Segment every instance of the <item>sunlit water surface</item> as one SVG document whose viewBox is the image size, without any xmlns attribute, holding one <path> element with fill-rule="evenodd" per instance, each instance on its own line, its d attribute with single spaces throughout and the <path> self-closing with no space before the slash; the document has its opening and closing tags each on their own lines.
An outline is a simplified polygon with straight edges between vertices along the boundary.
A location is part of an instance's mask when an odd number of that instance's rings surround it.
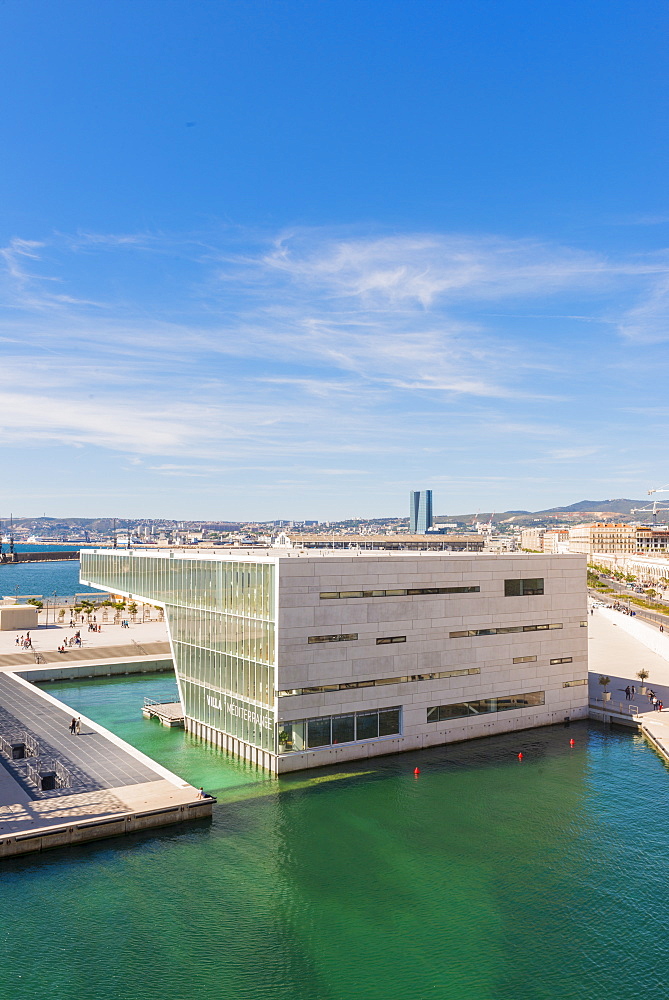
<svg viewBox="0 0 669 1000">
<path fill-rule="evenodd" d="M 667 996 L 667 902 L 669 774 L 654 752 L 632 733 L 576 724 L 312 772 L 277 781 L 184 735 L 140 718 L 142 695 L 157 697 L 175 690 L 173 677 L 160 676 L 48 685 L 48 690 L 191 781 L 218 795 L 213 822 L 6 862 L 0 869 L 3 927 L 0 937 L 0 992 L 4 1000 L 113 1000 L 423 1000 L 632 1000 L 644 995 Z"/>
</svg>

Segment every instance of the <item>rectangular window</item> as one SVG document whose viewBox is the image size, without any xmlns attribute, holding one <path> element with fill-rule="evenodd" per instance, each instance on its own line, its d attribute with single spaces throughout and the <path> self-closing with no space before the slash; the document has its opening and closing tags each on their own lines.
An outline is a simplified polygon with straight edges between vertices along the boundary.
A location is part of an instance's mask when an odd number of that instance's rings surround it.
<svg viewBox="0 0 669 1000">
<path fill-rule="evenodd" d="M 554 658 L 549 660 L 551 665 L 555 664 L 570 663 L 572 662 L 572 657 L 565 657 L 561 658 Z"/>
<path fill-rule="evenodd" d="M 352 634 L 326 635 L 318 636 L 308 636 L 308 644 L 317 643 L 331 642 L 352 641 L 358 639 L 358 634 Z"/>
<path fill-rule="evenodd" d="M 587 685 L 588 681 L 586 677 L 585 679 L 577 679 L 569 681 L 563 682 L 563 688 L 567 688 L 569 687 Z"/>
<path fill-rule="evenodd" d="M 398 734 L 400 729 L 400 712 L 399 707 L 387 710 L 380 710 L 378 714 L 379 716 L 379 736 L 386 736 Z"/>
<path fill-rule="evenodd" d="M 332 744 L 353 742 L 355 739 L 355 716 L 353 714 L 345 716 L 336 716 L 332 718 Z"/>
<path fill-rule="evenodd" d="M 587 621 L 581 621 L 580 623 L 580 627 L 587 627 L 588 623 Z"/>
<path fill-rule="evenodd" d="M 309 719 L 307 723 L 307 744 L 309 748 L 325 746 L 331 744 L 331 721 L 330 717 L 322 718 Z"/>
<path fill-rule="evenodd" d="M 526 694 L 513 695 L 502 697 L 493 697 L 476 701 L 437 706 L 427 709 L 427 722 L 441 722 L 453 719 L 539 706 L 545 704 L 545 692 L 533 692 Z"/>
<path fill-rule="evenodd" d="M 406 636 L 395 636 L 391 637 L 384 637 L 375 639 L 377 645 L 398 643 L 402 643 L 406 642 Z"/>
<path fill-rule="evenodd" d="M 515 664 L 519 663 L 530 662 L 536 662 L 538 656 L 534 655 L 535 656 L 528 656 L 514 657 L 512 662 Z"/>
<path fill-rule="evenodd" d="M 377 738 L 379 735 L 379 726 L 378 711 L 366 713 L 360 713 L 356 715 L 356 740 L 363 740 Z"/>
<path fill-rule="evenodd" d="M 544 594 L 544 578 L 531 578 L 529 579 L 509 579 L 505 580 L 505 596 L 535 596 Z"/>
<path fill-rule="evenodd" d="M 320 592 L 320 599 L 341 599 L 383 597 L 414 596 L 471 593 L 480 593 L 480 586 L 460 586 L 456 587 L 440 587 L 406 588 L 364 591 Z"/>
<path fill-rule="evenodd" d="M 506 634 L 520 632 L 530 632 L 557 629 L 563 629 L 562 623 L 552 623 L 550 624 L 529 625 L 521 626 L 512 626 L 493 628 L 486 628 L 463 630 L 449 632 L 449 638 L 455 638 L 485 636 L 499 634 Z"/>
</svg>

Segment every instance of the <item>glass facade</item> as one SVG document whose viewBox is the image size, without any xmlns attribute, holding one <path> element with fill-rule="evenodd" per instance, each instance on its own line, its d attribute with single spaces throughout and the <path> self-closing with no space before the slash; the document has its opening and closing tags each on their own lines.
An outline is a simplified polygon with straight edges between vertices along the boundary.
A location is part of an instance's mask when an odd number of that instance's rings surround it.
<svg viewBox="0 0 669 1000">
<path fill-rule="evenodd" d="M 137 554 L 132 551 L 81 551 L 81 579 L 110 590 L 163 604 L 173 643 L 176 671 L 187 717 L 264 750 L 275 752 L 274 678 L 275 674 L 275 564 L 199 558 L 173 558 L 170 553 Z"/>
<path fill-rule="evenodd" d="M 299 752 L 311 749 L 319 749 L 343 743 L 350 743 L 401 734 L 401 707 L 353 713 L 344 715 L 319 717 L 278 724 L 278 740 L 280 753 Z"/>
</svg>

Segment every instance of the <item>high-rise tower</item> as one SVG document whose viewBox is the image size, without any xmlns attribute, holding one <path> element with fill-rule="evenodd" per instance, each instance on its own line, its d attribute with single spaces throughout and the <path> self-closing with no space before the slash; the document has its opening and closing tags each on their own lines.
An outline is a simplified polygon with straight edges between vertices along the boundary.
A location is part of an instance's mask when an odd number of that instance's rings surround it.
<svg viewBox="0 0 669 1000">
<path fill-rule="evenodd" d="M 432 490 L 426 490 L 422 491 L 412 491 L 410 494 L 410 523 L 409 530 L 411 534 L 426 534 L 429 528 L 431 528 L 433 523 L 432 504 Z"/>
</svg>

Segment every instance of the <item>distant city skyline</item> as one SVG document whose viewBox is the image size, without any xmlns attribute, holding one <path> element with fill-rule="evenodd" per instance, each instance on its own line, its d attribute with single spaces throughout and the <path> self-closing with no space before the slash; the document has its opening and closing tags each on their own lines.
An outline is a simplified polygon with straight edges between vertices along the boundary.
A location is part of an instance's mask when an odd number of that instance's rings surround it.
<svg viewBox="0 0 669 1000">
<path fill-rule="evenodd" d="M 639 496 L 669 480 L 669 453 L 664 438 L 669 330 L 669 212 L 665 118 L 667 7 L 659 2 L 549 6 L 514 0 L 503 5 L 392 0 L 218 4 L 186 2 L 99 5 L 63 0 L 57 5 L 3 5 L 0 71 L 7 94 L 2 143 L 11 153 L 0 171 L 0 459 L 4 473 L 0 501 L 7 511 L 146 514 L 173 519 L 336 520 L 406 508 L 406 493 L 425 481 L 448 500 L 438 510 L 540 509 L 586 496 Z"/>
</svg>

